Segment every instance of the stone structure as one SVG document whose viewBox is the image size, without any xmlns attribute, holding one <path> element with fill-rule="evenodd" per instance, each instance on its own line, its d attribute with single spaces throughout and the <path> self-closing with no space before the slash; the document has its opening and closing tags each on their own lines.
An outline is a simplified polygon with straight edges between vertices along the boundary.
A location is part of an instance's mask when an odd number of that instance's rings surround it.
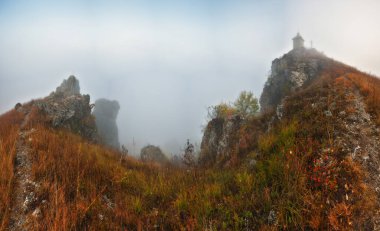
<svg viewBox="0 0 380 231">
<path fill-rule="evenodd" d="M 265 84 L 260 100 L 261 111 L 266 111 L 269 109 L 275 109 L 287 95 L 299 88 L 312 79 L 316 77 L 321 68 L 329 62 L 329 59 L 315 49 L 311 48 L 309 49 L 303 48 L 303 38 L 298 34 L 293 40 L 294 49 L 281 57 L 272 61 L 271 72 Z"/>
<path fill-rule="evenodd" d="M 294 51 L 295 49 L 304 48 L 304 40 L 300 34 L 298 32 L 297 34 L 293 39 L 293 47 Z"/>
</svg>

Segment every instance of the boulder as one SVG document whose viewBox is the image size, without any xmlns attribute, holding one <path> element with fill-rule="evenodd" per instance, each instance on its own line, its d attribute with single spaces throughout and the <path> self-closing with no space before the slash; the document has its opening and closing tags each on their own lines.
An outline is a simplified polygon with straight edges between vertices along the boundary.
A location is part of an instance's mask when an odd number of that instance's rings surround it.
<svg viewBox="0 0 380 231">
<path fill-rule="evenodd" d="M 162 164 L 168 163 L 169 161 L 168 159 L 158 146 L 150 145 L 148 145 L 141 149 L 140 156 L 141 160 L 145 162 L 154 162 Z"/>
</svg>

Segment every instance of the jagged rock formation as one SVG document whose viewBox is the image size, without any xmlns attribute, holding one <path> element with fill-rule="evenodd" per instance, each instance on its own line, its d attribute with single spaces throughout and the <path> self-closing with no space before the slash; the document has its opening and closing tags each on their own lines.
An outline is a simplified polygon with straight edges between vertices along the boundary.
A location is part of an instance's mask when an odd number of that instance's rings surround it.
<svg viewBox="0 0 380 231">
<path fill-rule="evenodd" d="M 206 127 L 202 138 L 201 149 L 198 161 L 199 165 L 204 166 L 229 167 L 237 165 L 243 160 L 247 151 L 257 148 L 257 143 L 260 136 L 266 132 L 269 128 L 271 121 L 270 117 L 267 117 L 266 115 L 244 119 L 237 115 L 230 118 L 216 118 L 211 120 Z M 253 163 L 256 161 L 250 158 L 249 163 Z"/>
<path fill-rule="evenodd" d="M 118 135 L 118 128 L 116 123 L 116 119 L 120 108 L 119 104 L 116 100 L 112 101 L 105 99 L 98 99 L 95 103 L 95 108 L 93 114 L 95 117 L 96 124 L 101 141 L 105 144 L 111 147 L 118 149 L 120 148 L 120 145 Z"/>
<path fill-rule="evenodd" d="M 239 140 L 236 140 L 236 134 L 240 127 L 242 122 L 241 116 L 236 116 L 230 119 L 224 118 L 216 118 L 211 120 L 208 124 L 205 130 L 202 141 L 201 146 L 201 151 L 199 161 L 202 165 L 224 165 L 228 162 L 235 147 L 234 143 L 235 143 Z"/>
<path fill-rule="evenodd" d="M 261 111 L 264 112 L 273 109 L 274 111 L 284 97 L 295 91 L 315 78 L 323 67 L 325 66 L 329 59 L 321 53 L 314 49 L 309 49 L 301 47 L 292 50 L 280 58 L 275 59 L 272 63 L 270 76 L 268 78 L 266 82 L 260 99 Z"/>
<path fill-rule="evenodd" d="M 77 95 L 80 94 L 80 89 L 79 82 L 76 78 L 76 77 L 72 75 L 66 80 L 64 80 L 60 86 L 56 88 L 55 94 L 61 94 L 65 97 L 73 95 Z"/>
<path fill-rule="evenodd" d="M 46 98 L 34 102 L 37 107 L 47 116 L 47 120 L 51 123 L 53 127 L 63 127 L 71 130 L 71 131 L 91 140 L 96 140 L 97 134 L 95 123 L 91 115 L 90 99 L 90 95 L 81 95 L 80 92 L 79 81 L 74 76 L 70 76 L 67 80 L 64 80 L 60 86 Z"/>
<path fill-rule="evenodd" d="M 147 145 L 141 149 L 140 156 L 141 160 L 145 162 L 154 162 L 162 164 L 168 163 L 169 161 L 168 159 L 158 146 L 151 145 Z"/>
</svg>

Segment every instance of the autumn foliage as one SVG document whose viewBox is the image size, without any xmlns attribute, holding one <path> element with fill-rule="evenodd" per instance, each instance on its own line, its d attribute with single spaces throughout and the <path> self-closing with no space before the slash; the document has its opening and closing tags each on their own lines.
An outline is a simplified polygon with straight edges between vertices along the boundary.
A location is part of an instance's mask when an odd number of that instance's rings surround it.
<svg viewBox="0 0 380 231">
<path fill-rule="evenodd" d="M 374 210 L 375 193 L 365 184 L 366 173 L 360 164 L 344 153 L 334 141 L 334 132 L 341 124 L 323 112 L 329 110 L 334 99 L 339 110 L 350 112 L 355 109 L 341 103 L 349 97 L 345 93 L 348 88 L 362 92 L 371 115 L 379 118 L 380 95 L 376 92 L 380 87 L 380 81 L 341 64 L 331 63 L 317 80 L 288 98 L 284 106 L 284 114 L 281 120 L 275 119 L 275 114 L 271 112 L 245 119 L 234 136 L 234 142 L 229 156 L 231 165 L 226 168 L 212 166 L 181 169 L 171 165 L 160 165 L 150 162 L 144 163 L 131 157 L 121 158 L 121 153 L 91 142 L 67 130 L 51 128 L 37 109 L 32 107 L 26 129 L 34 129 L 26 138 L 32 161 L 32 178 L 38 183 L 36 207 L 41 207 L 42 217 L 33 220 L 33 229 L 38 230 L 317 230 L 356 230 L 369 227 L 368 222 Z M 2 171 L 0 178 L 0 229 L 7 229 L 9 220 L 9 208 L 12 198 L 12 183 L 14 179 L 14 162 L 19 129 L 25 115 L 13 110 L 0 117 L 0 167 Z M 224 103 L 213 109 L 215 118 L 231 119 L 237 111 Z M 315 102 L 324 103 L 321 108 L 315 107 Z M 334 116 L 338 112 L 331 109 Z"/>
</svg>

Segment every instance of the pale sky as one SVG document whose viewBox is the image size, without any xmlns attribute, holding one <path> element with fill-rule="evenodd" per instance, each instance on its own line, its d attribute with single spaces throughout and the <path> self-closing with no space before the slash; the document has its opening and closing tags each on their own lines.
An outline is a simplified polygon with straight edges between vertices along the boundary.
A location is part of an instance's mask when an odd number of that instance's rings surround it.
<svg viewBox="0 0 380 231">
<path fill-rule="evenodd" d="M 82 93 L 90 94 L 92 101 L 102 97 L 119 101 L 121 107 L 118 119 L 120 142 L 126 144 L 131 151 L 133 137 L 138 147 L 148 144 L 158 145 L 168 152 L 175 153 L 185 144 L 187 138 L 200 143 L 208 106 L 224 101 L 233 101 L 242 90 L 249 90 L 259 97 L 270 69 L 271 61 L 291 49 L 291 38 L 299 31 L 308 45 L 313 41 L 313 46 L 327 55 L 367 72 L 380 75 L 380 13 L 380 1 L 325 0 L 263 1 L 215 0 L 161 1 L 157 0 L 133 1 L 37 1 L 0 0 L 0 114 L 10 109 L 18 102 L 24 102 L 47 95 L 72 73 L 79 79 Z"/>
</svg>

